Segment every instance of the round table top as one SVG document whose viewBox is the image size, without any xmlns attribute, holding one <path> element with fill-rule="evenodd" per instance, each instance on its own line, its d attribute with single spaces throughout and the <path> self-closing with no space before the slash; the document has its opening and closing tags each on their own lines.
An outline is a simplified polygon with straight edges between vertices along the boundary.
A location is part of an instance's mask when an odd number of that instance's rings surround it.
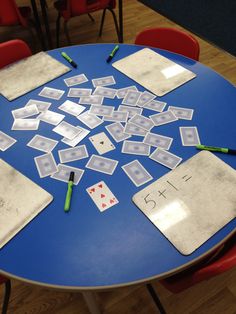
<svg viewBox="0 0 236 314">
<path fill-rule="evenodd" d="M 132 196 L 151 182 L 137 188 L 123 171 L 121 166 L 137 158 L 153 177 L 153 182 L 171 170 L 156 163 L 144 156 L 134 156 L 121 153 L 122 143 L 114 143 L 117 148 L 104 156 L 120 161 L 113 175 L 108 175 L 85 168 L 88 158 L 67 164 L 86 170 L 79 184 L 74 187 L 71 208 L 67 214 L 63 210 L 67 184 L 48 177 L 40 179 L 33 158 L 44 153 L 25 146 L 36 133 L 58 140 L 58 144 L 53 151 L 54 158 L 59 164 L 58 150 L 70 147 L 60 141 L 61 136 L 52 131 L 53 126 L 44 122 L 40 123 L 39 131 L 11 131 L 13 120 L 11 111 L 24 106 L 30 98 L 52 102 L 50 110 L 63 114 L 58 108 L 66 99 L 78 102 L 78 98 L 68 98 L 67 93 L 69 89 L 64 82 L 65 78 L 84 73 L 89 81 L 76 87 L 93 88 L 91 79 L 113 75 L 117 84 L 108 86 L 117 89 L 134 85 L 141 91 L 145 89 L 112 67 L 112 63 L 143 48 L 139 46 L 122 44 L 111 63 L 105 62 L 115 44 L 93 44 L 88 45 L 74 46 L 48 51 L 50 55 L 68 66 L 67 61 L 62 58 L 61 51 L 65 51 L 78 64 L 78 68 L 44 85 L 66 91 L 60 100 L 49 100 L 38 95 L 43 86 L 11 102 L 0 96 L 0 129 L 16 139 L 17 143 L 1 154 L 1 158 L 52 194 L 54 198 L 53 202 L 48 206 L 0 250 L 0 266 L 1 272 L 10 276 L 41 285 L 59 288 L 80 290 L 109 288 L 147 281 L 169 275 L 193 263 L 218 245 L 235 230 L 236 218 L 229 223 L 190 255 L 184 256 L 175 248 L 132 202 Z M 192 121 L 181 120 L 158 127 L 159 133 L 174 138 L 170 151 L 186 160 L 197 153 L 196 147 L 183 147 L 179 135 L 179 126 L 197 126 L 201 141 L 216 146 L 235 147 L 236 129 L 235 119 L 236 109 L 236 91 L 234 86 L 215 72 L 200 63 L 170 52 L 152 48 L 157 52 L 173 61 L 194 72 L 197 77 L 162 97 L 155 98 L 170 105 L 195 109 Z M 119 203 L 102 213 L 96 208 L 85 189 L 102 180 L 103 179 L 118 199 Z M 236 169 L 236 156 L 225 154 L 218 155 L 221 159 Z M 86 144 L 90 156 L 97 153 L 87 137 L 79 144 Z M 66 114 L 65 121 L 75 125 L 85 126 L 72 115 Z M 104 122 L 90 132 L 89 136 L 104 131 L 109 122 Z M 103 102 L 117 107 L 121 104 L 122 99 L 115 98 Z M 147 110 L 145 114 L 147 116 L 156 112 Z M 134 140 L 139 138 L 134 136 Z"/>
</svg>

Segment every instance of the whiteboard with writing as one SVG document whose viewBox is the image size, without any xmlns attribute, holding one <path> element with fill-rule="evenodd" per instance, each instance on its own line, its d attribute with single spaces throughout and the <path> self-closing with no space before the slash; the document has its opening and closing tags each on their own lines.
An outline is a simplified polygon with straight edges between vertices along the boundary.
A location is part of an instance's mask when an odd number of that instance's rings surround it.
<svg viewBox="0 0 236 314">
<path fill-rule="evenodd" d="M 136 205 L 181 253 L 185 255 L 189 255 L 229 222 L 236 217 L 236 171 L 213 154 L 207 151 L 202 151 L 142 190 L 137 193 L 133 196 L 133 201 Z"/>
</svg>

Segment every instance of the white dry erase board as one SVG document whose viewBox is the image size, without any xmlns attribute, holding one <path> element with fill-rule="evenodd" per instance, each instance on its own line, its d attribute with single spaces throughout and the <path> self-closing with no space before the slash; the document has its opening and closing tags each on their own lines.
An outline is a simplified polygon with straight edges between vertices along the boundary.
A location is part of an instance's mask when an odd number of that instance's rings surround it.
<svg viewBox="0 0 236 314">
<path fill-rule="evenodd" d="M 129 77 L 147 89 L 151 92 L 158 96 L 162 96 L 178 87 L 192 79 L 196 77 L 196 74 L 188 70 L 165 57 L 164 57 L 149 48 L 145 48 L 124 58 L 118 61 L 113 63 L 112 66 Z"/>
<path fill-rule="evenodd" d="M 1 248 L 40 212 L 53 200 L 53 197 L 47 192 L 28 178 L 26 177 L 0 158 L 0 230 L 0 248 Z"/>
<path fill-rule="evenodd" d="M 43 85 L 52 80 L 66 73 L 71 70 L 71 69 L 55 59 L 44 52 L 40 52 L 36 54 L 7 66 L 0 70 L 0 93 L 6 98 L 10 101 L 15 99 L 25 94 L 38 87 Z"/>
<path fill-rule="evenodd" d="M 213 154 L 207 151 L 202 151 L 142 190 L 133 196 L 133 201 L 136 205 L 178 250 L 185 255 L 189 255 L 229 222 L 236 217 L 236 171 Z"/>
</svg>

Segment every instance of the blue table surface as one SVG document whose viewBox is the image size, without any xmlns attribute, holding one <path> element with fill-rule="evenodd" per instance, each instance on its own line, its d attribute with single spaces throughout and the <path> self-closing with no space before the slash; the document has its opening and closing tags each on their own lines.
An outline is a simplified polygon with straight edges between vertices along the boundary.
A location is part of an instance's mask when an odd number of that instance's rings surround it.
<svg viewBox="0 0 236 314">
<path fill-rule="evenodd" d="M 44 153 L 25 146 L 36 133 L 61 141 L 61 136 L 52 131 L 53 125 L 41 122 L 38 131 L 11 131 L 13 120 L 11 111 L 24 106 L 29 99 L 43 100 L 52 102 L 50 110 L 62 113 L 57 107 L 67 99 L 67 91 L 59 101 L 50 100 L 37 95 L 43 89 L 40 87 L 10 103 L 0 95 L 0 129 L 16 139 L 17 143 L 0 155 L 3 159 L 52 194 L 54 198 L 53 202 L 46 208 L 10 241 L 0 251 L 0 268 L 2 272 L 24 280 L 65 289 L 69 288 L 78 289 L 112 287 L 146 281 L 175 271 L 191 263 L 214 247 L 236 228 L 236 218 L 229 223 L 193 253 L 188 256 L 181 255 L 177 250 L 142 213 L 132 202 L 131 197 L 150 183 L 137 188 L 124 173 L 121 166 L 135 159 L 139 160 L 154 178 L 153 182 L 171 170 L 143 156 L 121 154 L 122 143 L 115 143 L 116 149 L 105 154 L 105 157 L 120 160 L 113 176 L 104 174 L 85 168 L 88 159 L 72 162 L 68 164 L 85 170 L 82 180 L 74 189 L 70 213 L 65 214 L 63 208 L 67 184 L 47 177 L 40 180 L 33 158 Z M 170 151 L 186 160 L 198 152 L 194 147 L 182 147 L 178 126 L 197 126 L 201 142 L 207 145 L 236 148 L 236 92 L 235 87 L 218 74 L 200 63 L 166 51 L 155 49 L 159 53 L 197 74 L 196 78 L 158 99 L 170 105 L 195 109 L 192 121 L 181 120 L 154 128 L 152 131 L 174 138 Z M 78 68 L 46 84 L 46 86 L 69 91 L 62 79 L 83 73 L 88 77 L 89 81 L 77 87 L 93 88 L 91 79 L 111 75 L 115 78 L 116 84 L 108 87 L 121 88 L 135 84 L 140 92 L 146 90 L 105 62 L 115 44 L 93 44 L 91 45 L 74 46 L 47 52 L 52 56 L 68 66 L 60 53 L 65 50 L 78 65 Z M 101 214 L 86 192 L 86 188 L 102 180 L 104 180 L 118 199 L 120 203 Z M 112 61 L 116 61 L 144 47 L 123 44 Z M 236 169 L 236 156 L 218 153 L 217 156 Z M 69 147 L 60 141 L 52 153 L 59 164 L 58 150 Z M 86 144 L 89 155 L 98 153 L 87 138 L 80 143 Z M 66 114 L 65 121 L 85 127 L 76 117 Z M 103 131 L 110 122 L 105 122 L 98 127 L 92 130 L 90 136 Z M 119 106 L 123 100 L 116 98 L 113 100 L 105 99 L 104 104 Z M 143 113 L 147 116 L 156 113 L 145 109 Z M 139 141 L 143 138 L 133 136 L 132 139 Z M 78 98 L 68 98 L 77 103 Z"/>
</svg>

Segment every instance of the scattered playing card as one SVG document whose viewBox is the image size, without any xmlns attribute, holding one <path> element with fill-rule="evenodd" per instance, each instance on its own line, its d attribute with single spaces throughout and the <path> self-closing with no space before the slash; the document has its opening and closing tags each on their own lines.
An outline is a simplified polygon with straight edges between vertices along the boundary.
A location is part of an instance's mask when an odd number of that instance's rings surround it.
<svg viewBox="0 0 236 314">
<path fill-rule="evenodd" d="M 104 97 L 99 95 L 89 95 L 91 96 L 86 96 L 80 97 L 79 104 L 92 105 L 101 105 L 103 102 Z"/>
<path fill-rule="evenodd" d="M 54 158 L 52 154 L 51 153 L 47 153 L 47 154 L 42 155 L 34 158 L 35 163 L 38 171 L 39 173 L 40 178 L 44 178 L 45 177 L 53 174 L 58 171 L 56 163 Z"/>
<path fill-rule="evenodd" d="M 65 92 L 65 91 L 57 89 L 46 87 L 45 86 L 39 94 L 39 96 L 53 99 L 58 100 L 62 97 Z"/>
<path fill-rule="evenodd" d="M 58 143 L 58 141 L 52 139 L 39 135 L 35 135 L 27 144 L 27 146 L 34 148 L 47 153 L 51 152 Z"/>
<path fill-rule="evenodd" d="M 42 101 L 31 99 L 26 103 L 26 105 L 24 106 L 36 105 L 38 109 L 39 112 L 42 112 L 48 110 L 48 109 L 51 105 L 51 103 L 49 102 Z"/>
<path fill-rule="evenodd" d="M 129 90 L 126 94 L 122 102 L 122 104 L 128 105 L 131 106 L 136 106 L 138 100 L 142 93 L 138 91 Z"/>
<path fill-rule="evenodd" d="M 166 136 L 165 136 L 153 133 L 147 133 L 143 141 L 145 143 L 151 146 L 155 147 L 159 147 L 165 150 L 168 150 L 170 147 L 173 140 L 174 139 Z"/>
<path fill-rule="evenodd" d="M 114 77 L 112 76 L 105 76 L 107 77 L 95 78 L 97 79 L 92 79 L 92 83 L 94 87 L 101 86 L 105 86 L 112 85 L 116 83 Z"/>
<path fill-rule="evenodd" d="M 112 175 L 119 161 L 111 159 L 96 155 L 92 155 L 89 160 L 87 164 L 86 163 L 86 168 L 92 169 L 92 170 L 100 172 L 107 174 Z"/>
<path fill-rule="evenodd" d="M 92 91 L 92 89 L 78 88 L 70 88 L 67 96 L 70 97 L 76 97 L 74 98 L 79 97 L 87 96 L 91 95 Z"/>
<path fill-rule="evenodd" d="M 160 148 L 158 148 L 148 157 L 151 159 L 171 169 L 177 168 L 176 167 L 182 160 L 183 159 L 171 153 Z"/>
<path fill-rule="evenodd" d="M 97 116 L 93 114 L 89 114 L 89 111 L 87 111 L 83 113 L 78 116 L 77 115 L 77 120 L 78 119 L 87 126 L 91 129 L 92 129 L 103 123 L 103 120 L 98 117 Z"/>
<path fill-rule="evenodd" d="M 136 115 L 129 120 L 129 122 L 134 124 L 148 131 L 149 131 L 153 128 L 154 124 L 153 121 L 146 117 L 142 115 L 136 114 L 138 115 Z"/>
<path fill-rule="evenodd" d="M 80 84 L 88 81 L 87 76 L 86 78 L 85 74 L 80 74 L 78 75 L 64 79 L 65 84 L 69 87 L 72 86 Z"/>
<path fill-rule="evenodd" d="M 137 106 L 142 107 L 147 103 L 154 99 L 157 96 L 155 95 L 154 95 L 147 91 L 144 91 L 140 96 L 136 104 Z"/>
<path fill-rule="evenodd" d="M 10 147 L 16 142 L 16 140 L 5 133 L 1 131 L 0 132 L 0 149 L 1 151 L 5 151 Z"/>
<path fill-rule="evenodd" d="M 114 109 L 115 108 L 111 106 L 107 106 L 103 105 L 104 106 L 98 105 L 94 105 L 93 107 L 92 105 L 89 111 L 89 114 L 92 114 L 100 116 L 111 116 L 113 113 Z"/>
<path fill-rule="evenodd" d="M 80 145 L 82 146 L 77 146 L 77 147 L 60 150 L 58 152 L 61 164 L 62 163 L 64 163 L 69 162 L 86 158 L 89 156 L 85 145 Z"/>
<path fill-rule="evenodd" d="M 141 115 L 143 110 L 142 108 L 134 107 L 130 106 L 132 107 L 125 105 L 121 105 L 118 107 L 118 111 L 127 112 L 128 112 L 128 118 L 131 118 L 137 114 Z"/>
<path fill-rule="evenodd" d="M 198 133 L 197 127 L 179 127 L 181 137 L 182 145 L 185 146 L 195 146 L 200 144 L 200 141 Z"/>
<path fill-rule="evenodd" d="M 90 132 L 90 131 L 86 129 L 79 126 L 77 126 L 77 127 L 79 131 L 78 135 L 76 135 L 72 140 L 66 139 L 68 138 L 63 138 L 61 141 L 66 144 L 72 147 L 74 147 L 86 137 Z"/>
<path fill-rule="evenodd" d="M 152 115 L 149 116 L 154 123 L 156 127 L 157 126 L 165 124 L 178 120 L 178 119 L 174 114 L 172 111 L 166 111 L 164 112 Z"/>
<path fill-rule="evenodd" d="M 134 161 L 122 166 L 123 171 L 124 170 L 127 175 L 137 187 L 142 185 L 148 182 L 153 179 L 153 178 L 148 172 L 141 164 L 138 160 L 134 160 Z"/>
<path fill-rule="evenodd" d="M 115 89 L 105 87 L 101 86 L 98 86 L 93 93 L 93 95 L 99 95 L 103 97 L 114 99 L 116 95 L 117 90 Z"/>
<path fill-rule="evenodd" d="M 105 154 L 105 153 L 115 149 L 115 147 L 108 137 L 104 132 L 102 132 L 90 137 L 89 138 L 89 139 L 99 154 L 101 155 Z"/>
<path fill-rule="evenodd" d="M 150 146 L 142 142 L 135 141 L 131 141 L 125 140 L 123 143 L 122 149 L 122 153 L 138 155 L 142 155 L 149 156 L 150 152 Z"/>
<path fill-rule="evenodd" d="M 60 114 L 49 110 L 47 110 L 43 112 L 38 116 L 38 119 L 45 122 L 53 125 L 57 125 L 64 119 L 65 115 Z"/>
<path fill-rule="evenodd" d="M 124 88 L 118 89 L 116 94 L 117 98 L 122 99 L 120 98 L 124 98 L 129 90 L 132 91 L 132 90 L 134 91 L 138 91 L 136 87 L 137 86 L 129 86 Z"/>
<path fill-rule="evenodd" d="M 38 129 L 40 120 L 38 119 L 15 119 L 12 126 L 12 130 L 36 130 Z"/>
<path fill-rule="evenodd" d="M 120 142 L 124 140 L 129 138 L 130 136 L 130 135 L 124 132 L 124 128 L 120 122 L 115 122 L 117 123 L 113 123 L 105 127 L 110 134 L 116 142 Z"/>
<path fill-rule="evenodd" d="M 74 180 L 73 184 L 76 185 L 79 183 L 84 173 L 84 170 L 75 167 L 71 167 L 63 164 L 58 164 L 58 171 L 55 173 L 51 175 L 51 178 L 61 181 L 66 182 L 66 184 L 69 180 L 70 174 L 73 170 L 74 174 Z"/>
<path fill-rule="evenodd" d="M 120 122 L 126 122 L 128 118 L 128 112 L 117 111 L 113 111 L 112 115 L 110 116 L 104 116 L 103 121 Z"/>
<path fill-rule="evenodd" d="M 125 133 L 132 135 L 141 136 L 145 136 L 148 132 L 148 131 L 132 123 L 128 122 L 129 123 L 126 123 L 124 130 Z"/>
<path fill-rule="evenodd" d="M 119 202 L 117 199 L 108 187 L 104 181 L 102 181 L 98 183 L 86 189 L 86 190 L 98 208 L 101 212 L 102 212 L 111 207 L 119 203 Z"/>
<path fill-rule="evenodd" d="M 24 119 L 22 118 L 30 117 L 39 113 L 38 107 L 34 104 L 32 105 L 28 105 L 28 106 L 13 110 L 12 113 L 14 119 Z"/>
<path fill-rule="evenodd" d="M 153 100 L 149 102 L 144 105 L 143 107 L 147 109 L 159 112 L 162 112 L 164 109 L 167 103 L 159 101 Z"/>
<path fill-rule="evenodd" d="M 74 116 L 77 116 L 81 113 L 87 108 L 76 103 L 69 100 L 66 100 L 62 105 L 57 108 L 59 109 L 70 114 Z"/>
<path fill-rule="evenodd" d="M 169 105 L 168 110 L 174 111 L 173 112 L 178 119 L 191 120 L 192 120 L 192 118 L 194 110 L 193 109 L 178 107 L 174 106 L 170 106 Z"/>
<path fill-rule="evenodd" d="M 80 132 L 80 131 L 77 127 L 70 124 L 64 121 L 61 122 L 61 123 L 54 128 L 53 127 L 53 131 L 71 140 L 77 136 Z"/>
</svg>

